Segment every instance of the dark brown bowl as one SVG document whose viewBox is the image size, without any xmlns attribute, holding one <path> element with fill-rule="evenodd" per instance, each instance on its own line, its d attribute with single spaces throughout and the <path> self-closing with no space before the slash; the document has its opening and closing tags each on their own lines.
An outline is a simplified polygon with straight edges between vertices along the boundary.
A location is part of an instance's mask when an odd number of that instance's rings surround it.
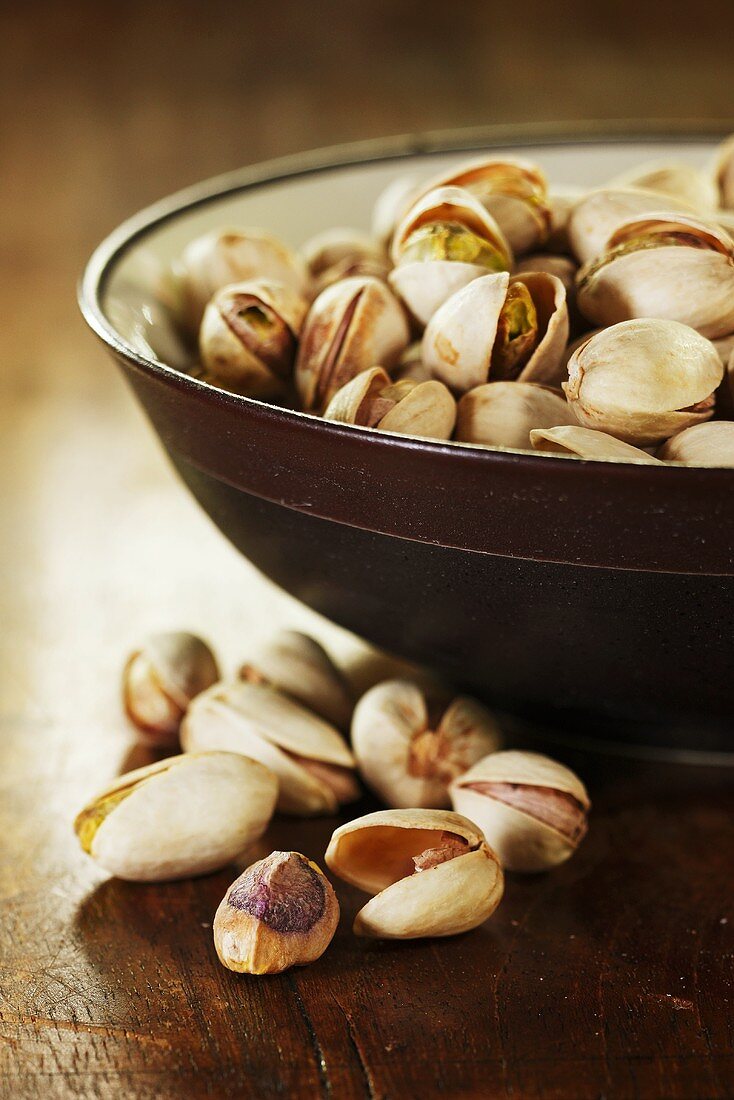
<svg viewBox="0 0 734 1100">
<path fill-rule="evenodd" d="M 258 221 L 295 242 L 334 221 L 333 208 L 344 221 L 362 219 L 386 178 L 403 168 L 434 171 L 450 153 L 514 145 L 506 131 L 436 141 L 405 141 L 250 169 L 168 200 L 123 226 L 98 248 L 85 271 L 80 296 L 84 316 L 124 371 L 183 480 L 220 529 L 262 571 L 303 602 L 382 647 L 426 663 L 518 717 L 576 735 L 705 748 L 730 748 L 734 707 L 734 522 L 734 471 L 582 461 L 427 441 L 335 424 L 215 389 L 176 369 L 183 357 L 162 316 L 152 316 L 151 258 L 163 263 L 201 229 L 231 220 Z M 514 143 L 550 167 L 560 164 L 584 183 L 595 183 L 654 152 L 703 158 L 712 146 L 712 139 L 589 139 L 583 145 L 547 135 Z"/>
</svg>

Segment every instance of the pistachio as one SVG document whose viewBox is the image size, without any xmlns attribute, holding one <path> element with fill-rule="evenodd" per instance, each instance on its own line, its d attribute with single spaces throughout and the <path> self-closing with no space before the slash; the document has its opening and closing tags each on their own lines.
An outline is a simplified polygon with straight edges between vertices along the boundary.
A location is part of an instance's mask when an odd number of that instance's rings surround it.
<svg viewBox="0 0 734 1100">
<path fill-rule="evenodd" d="M 335 728 L 291 699 L 265 684 L 240 681 L 217 684 L 198 697 L 189 710 L 181 728 L 181 743 L 186 751 L 219 749 L 241 753 L 263 763 L 277 775 L 279 783 L 278 809 L 285 813 L 300 815 L 334 814 L 340 805 L 355 800 L 360 794 L 354 771 L 354 758 L 344 740 Z"/>
<path fill-rule="evenodd" d="M 445 385 L 433 380 L 418 382 L 407 378 L 393 383 L 380 366 L 360 373 L 335 394 L 323 415 L 326 419 L 426 438 L 449 440 L 453 431 L 456 415 L 456 402 Z"/>
<path fill-rule="evenodd" d="M 603 330 L 590 338 L 575 351 L 568 363 L 569 380 L 563 388 L 581 426 L 598 429 L 636 446 L 655 444 L 688 426 L 709 419 L 714 407 L 713 395 L 723 376 L 721 360 L 711 342 L 689 327 L 674 321 L 645 318 L 623 322 Z"/>
<path fill-rule="evenodd" d="M 129 718 L 149 743 L 164 746 L 176 746 L 181 721 L 193 697 L 219 680 L 219 671 L 215 657 L 207 644 L 195 635 L 185 632 L 168 632 L 154 635 L 138 650 L 130 656 L 124 668 L 122 680 L 123 704 Z"/>
<path fill-rule="evenodd" d="M 263 834 L 273 813 L 277 794 L 277 779 L 270 770 L 252 759 L 228 752 L 209 752 L 172 757 L 123 775 L 111 783 L 78 814 L 74 826 L 83 849 L 112 874 L 132 881 L 164 881 L 206 874 L 226 865 Z"/>
<path fill-rule="evenodd" d="M 352 723 L 352 743 L 359 770 L 366 783 L 388 806 L 438 808 L 450 806 L 449 784 L 479 759 L 499 746 L 499 734 L 492 716 L 475 700 L 460 696 L 449 702 L 431 703 L 422 689 L 408 680 L 390 680 L 374 686 L 357 702 Z"/>
<path fill-rule="evenodd" d="M 703 424 L 697 424 L 683 430 L 666 441 L 658 452 L 658 457 L 663 460 L 683 463 L 690 466 L 715 467 L 734 467 L 734 423 L 727 421 L 711 421 Z"/>
<path fill-rule="evenodd" d="M 312 294 L 314 298 L 326 287 L 345 278 L 353 276 L 371 276 L 385 280 L 390 267 L 385 251 L 377 241 L 359 230 L 334 228 L 324 231 L 309 239 L 302 247 L 301 251 L 312 281 Z"/>
<path fill-rule="evenodd" d="M 591 460 L 629 461 L 647 464 L 660 464 L 659 460 L 646 452 L 604 432 L 574 425 L 531 430 L 530 441 L 534 449 L 544 452 Z"/>
<path fill-rule="evenodd" d="M 555 276 L 563 283 L 567 297 L 575 291 L 575 281 L 578 265 L 570 256 L 546 253 L 539 253 L 525 256 L 515 264 L 514 274 L 521 275 L 532 272 L 542 272 Z"/>
<path fill-rule="evenodd" d="M 381 281 L 372 277 L 356 277 L 345 279 L 328 287 L 316 298 L 306 319 L 296 364 L 296 384 L 304 409 L 323 411 L 336 392 L 353 377 L 376 363 L 380 363 L 388 370 L 394 366 L 409 340 L 409 330 L 404 311 L 388 287 Z"/>
<path fill-rule="evenodd" d="M 578 262 L 582 264 L 597 257 L 603 252 L 607 242 L 616 229 L 630 218 L 660 210 L 662 205 L 670 212 L 693 214 L 693 210 L 685 203 L 668 197 L 661 205 L 661 197 L 653 192 L 632 188 L 602 188 L 589 192 L 578 200 L 569 215 L 567 228 L 570 247 Z"/>
<path fill-rule="evenodd" d="M 344 730 L 348 728 L 354 705 L 351 688 L 343 675 L 317 640 L 298 631 L 284 630 L 259 647 L 256 654 L 240 669 L 239 677 L 250 682 L 269 684 L 292 698 L 338 728 Z"/>
<path fill-rule="evenodd" d="M 317 865 L 298 852 L 277 851 L 247 868 L 233 883 L 217 909 L 213 924 L 214 942 L 219 959 L 229 970 L 257 975 L 279 973 L 293 966 L 307 965 L 320 957 L 331 942 L 339 921 L 339 905 L 331 885 Z"/>
<path fill-rule="evenodd" d="M 540 384 L 517 382 L 494 382 L 479 386 L 465 394 L 458 403 L 455 437 L 458 441 L 517 449 L 530 449 L 530 430 L 537 428 L 552 428 L 558 425 L 576 424 L 576 416 L 560 392 Z"/>
<path fill-rule="evenodd" d="M 553 186 L 548 193 L 548 203 L 550 210 L 550 232 L 544 246 L 550 254 L 557 253 L 567 254 L 572 252 L 568 230 L 570 216 L 573 209 L 585 194 L 583 189 L 575 185 Z"/>
<path fill-rule="evenodd" d="M 705 174 L 690 164 L 683 162 L 666 162 L 662 161 L 637 166 L 633 169 L 617 176 L 609 184 L 609 188 L 635 188 L 655 193 L 667 200 L 672 198 L 704 213 L 709 212 L 718 205 L 717 191 L 713 181 Z"/>
<path fill-rule="evenodd" d="M 718 195 L 718 205 L 727 210 L 734 209 L 734 134 L 720 145 L 715 156 L 713 176 Z"/>
<path fill-rule="evenodd" d="M 326 865 L 341 878 L 373 896 L 355 917 L 354 933 L 368 937 L 401 939 L 455 935 L 479 926 L 494 912 L 502 897 L 504 882 L 501 865 L 479 829 L 465 817 L 445 810 L 425 809 L 395 809 L 372 813 L 341 826 L 333 834 L 326 853 Z"/>
<path fill-rule="evenodd" d="M 454 809 L 470 815 L 482 830 L 505 868 L 513 871 L 532 872 L 546 870 L 567 860 L 575 851 L 586 833 L 590 802 L 585 787 L 571 770 L 543 755 L 528 752 L 507 751 L 488 755 L 454 783 L 451 790 Z"/>
<path fill-rule="evenodd" d="M 398 222 L 415 199 L 418 189 L 418 178 L 414 176 L 404 175 L 393 178 L 380 193 L 376 199 L 372 214 L 371 225 L 372 237 L 387 248 Z"/>
<path fill-rule="evenodd" d="M 422 359 L 422 348 L 421 341 L 416 341 L 405 349 L 399 360 L 398 365 L 393 372 L 392 376 L 394 381 L 411 380 L 418 382 L 430 381 L 431 376 Z"/>
</svg>

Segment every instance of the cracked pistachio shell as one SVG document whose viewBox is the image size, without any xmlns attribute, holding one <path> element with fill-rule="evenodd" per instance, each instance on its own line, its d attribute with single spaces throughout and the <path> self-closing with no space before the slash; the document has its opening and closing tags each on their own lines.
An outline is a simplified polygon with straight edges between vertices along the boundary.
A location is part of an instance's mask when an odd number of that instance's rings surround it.
<svg viewBox="0 0 734 1100">
<path fill-rule="evenodd" d="M 442 186 L 427 191 L 412 204 L 396 228 L 391 245 L 391 259 L 396 266 L 407 260 L 406 251 L 412 235 L 426 226 L 448 224 L 460 226 L 469 231 L 488 247 L 484 257 L 475 261 L 463 256 L 455 260 L 450 257 L 449 262 L 475 262 L 486 269 L 489 262 L 493 265 L 489 270 L 511 270 L 514 258 L 510 246 L 496 221 L 473 195 L 464 189 L 456 186 Z"/>
<path fill-rule="evenodd" d="M 229 752 L 206 752 L 172 757 L 118 777 L 82 810 L 75 820 L 75 829 L 84 850 L 113 875 L 133 881 L 165 881 L 207 874 L 226 865 L 263 834 L 274 812 L 278 782 L 273 772 L 254 760 Z"/>
<path fill-rule="evenodd" d="M 589 192 L 576 202 L 569 215 L 567 227 L 568 238 L 571 250 L 581 264 L 593 259 L 602 253 L 612 233 L 628 219 L 657 211 L 661 208 L 661 197 L 653 192 L 630 188 L 603 188 Z M 669 197 L 664 205 L 670 212 L 693 213 L 692 207 Z"/>
<path fill-rule="evenodd" d="M 341 804 L 351 801 L 360 795 L 354 771 L 354 758 L 343 738 L 335 728 L 271 686 L 243 681 L 217 684 L 198 697 L 189 710 L 181 728 L 181 743 L 186 751 L 219 750 L 237 752 L 262 762 L 277 775 L 279 785 L 278 808 L 281 812 L 303 816 L 335 813 Z"/>
<path fill-rule="evenodd" d="M 368 275 L 385 280 L 390 267 L 384 248 L 373 238 L 359 230 L 346 228 L 334 228 L 322 232 L 309 239 L 302 247 L 301 251 L 311 279 L 312 296 L 316 297 L 326 287 L 347 277 Z"/>
<path fill-rule="evenodd" d="M 501 158 L 484 156 L 462 163 L 434 178 L 426 186 L 430 189 L 449 186 L 462 188 L 477 198 L 497 222 L 514 253 L 520 254 L 539 247 L 545 243 L 551 230 L 552 218 L 546 178 L 541 169 L 532 162 L 518 158 Z"/>
<path fill-rule="evenodd" d="M 181 721 L 192 699 L 219 679 L 219 671 L 215 657 L 208 645 L 200 638 L 188 632 L 167 632 L 151 636 L 142 647 L 131 654 L 124 668 L 122 682 L 123 704 L 127 715 L 149 743 L 170 747 L 176 745 Z"/>
<path fill-rule="evenodd" d="M 380 366 L 361 373 L 334 395 L 324 414 L 325 419 L 425 438 L 450 439 L 456 418 L 456 402 L 446 386 L 436 381 L 418 382 L 408 379 L 393 383 Z"/>
<path fill-rule="evenodd" d="M 664 197 L 666 202 L 670 197 L 702 212 L 709 212 L 718 205 L 718 199 L 716 186 L 709 176 L 692 165 L 684 162 L 655 162 L 641 165 L 617 176 L 609 184 L 609 188 L 635 188 L 652 192 Z"/>
<path fill-rule="evenodd" d="M 438 808 L 450 806 L 449 784 L 483 756 L 499 747 L 500 737 L 492 715 L 475 700 L 459 696 L 446 705 L 430 707 L 423 689 L 408 680 L 390 680 L 374 686 L 357 702 L 352 723 L 352 744 L 360 773 L 367 784 L 388 806 Z"/>
<path fill-rule="evenodd" d="M 276 851 L 247 868 L 229 888 L 218 908 L 213 923 L 213 936 L 218 957 L 224 966 L 237 973 L 260 974 L 280 973 L 293 966 L 307 965 L 320 957 L 331 942 L 338 924 L 340 909 L 332 887 L 317 864 L 300 853 Z"/>
<path fill-rule="evenodd" d="M 392 269 L 388 277 L 388 283 L 404 303 L 420 326 L 425 327 L 440 306 L 459 290 L 473 280 L 486 274 L 487 268 L 476 264 L 445 260 L 427 260 L 402 264 Z"/>
<path fill-rule="evenodd" d="M 727 210 L 734 209 L 734 135 L 732 135 L 719 146 L 714 159 L 713 173 L 714 181 L 718 194 L 718 205 Z"/>
<path fill-rule="evenodd" d="M 324 648 L 316 639 L 297 631 L 283 630 L 261 645 L 249 661 L 240 669 L 240 677 L 251 682 L 269 684 L 288 695 L 339 729 L 344 730 L 348 728 L 354 705 L 351 687 Z"/>
<path fill-rule="evenodd" d="M 646 452 L 604 432 L 573 425 L 538 429 L 530 431 L 530 441 L 534 449 L 544 452 L 591 460 L 629 461 L 647 464 L 660 464 L 659 460 Z"/>
<path fill-rule="evenodd" d="M 674 321 L 644 318 L 623 322 L 603 330 L 588 340 L 574 352 L 568 364 L 569 379 L 563 388 L 581 426 L 603 431 L 635 446 L 655 444 L 685 428 L 710 418 L 713 412 L 713 395 L 723 376 L 721 360 L 711 342 L 689 327 Z"/>
<path fill-rule="evenodd" d="M 199 334 L 200 356 L 205 372 L 220 384 L 230 385 L 246 395 L 259 398 L 280 396 L 287 390 L 296 353 L 299 335 L 307 312 L 307 301 L 299 294 L 283 284 L 263 279 L 257 279 L 226 286 L 216 293 L 206 307 Z"/>
<path fill-rule="evenodd" d="M 637 317 L 652 317 L 683 322 L 710 338 L 722 337 L 734 331 L 734 242 L 718 224 L 687 216 L 654 213 L 625 221 L 610 237 L 603 254 L 581 267 L 577 280 L 577 305 L 583 316 L 595 324 L 606 325 Z"/>
<path fill-rule="evenodd" d="M 530 432 L 534 429 L 547 428 L 578 423 L 564 396 L 559 391 L 539 384 L 518 382 L 495 382 L 482 385 L 465 394 L 458 403 L 455 439 L 462 442 L 517 449 L 530 449 Z"/>
<path fill-rule="evenodd" d="M 488 755 L 454 783 L 451 790 L 453 805 L 458 812 L 471 816 L 495 850 L 505 870 L 533 872 L 549 869 L 567 860 L 575 851 L 586 833 L 590 801 L 583 783 L 570 769 L 545 756 L 531 752 L 507 751 Z"/>
<path fill-rule="evenodd" d="M 388 369 L 392 368 L 409 342 L 409 326 L 401 305 L 385 283 L 373 277 L 364 276 L 344 279 L 326 288 L 312 304 L 303 329 L 295 370 L 296 387 L 305 410 L 323 410 L 336 392 L 354 376 L 378 362 Z"/>
<path fill-rule="evenodd" d="M 727 421 L 711 421 L 706 423 L 694 425 L 673 436 L 665 442 L 658 452 L 658 457 L 664 461 L 678 462 L 689 466 L 712 467 L 734 467 L 734 423 Z"/>
<path fill-rule="evenodd" d="M 428 809 L 393 809 L 370 814 L 343 825 L 334 832 L 326 853 L 326 865 L 338 876 L 373 896 L 355 917 L 354 932 L 358 935 L 379 938 L 411 938 L 455 935 L 477 927 L 493 913 L 501 899 L 504 887 L 503 872 L 496 856 L 477 827 L 461 815 L 444 810 Z M 425 869 L 419 871 L 414 860 L 425 861 Z M 462 853 L 446 859 L 442 852 L 450 855 L 457 850 Z"/>
<path fill-rule="evenodd" d="M 302 259 L 281 242 L 263 230 L 250 228 L 225 228 L 208 232 L 190 242 L 183 252 L 179 266 L 179 277 L 184 300 L 185 318 L 189 328 L 194 331 L 198 328 L 207 304 L 216 292 L 230 284 L 262 278 L 283 284 L 298 294 L 305 294 L 307 287 L 307 274 Z"/>
</svg>

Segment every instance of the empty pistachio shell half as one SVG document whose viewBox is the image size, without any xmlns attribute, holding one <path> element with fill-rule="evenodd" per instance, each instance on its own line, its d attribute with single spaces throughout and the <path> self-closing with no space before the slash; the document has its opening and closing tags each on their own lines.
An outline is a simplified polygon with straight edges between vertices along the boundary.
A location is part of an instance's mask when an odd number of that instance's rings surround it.
<svg viewBox="0 0 734 1100">
<path fill-rule="evenodd" d="M 686 427 L 711 418 L 714 405 L 713 395 L 723 376 L 723 365 L 712 343 L 688 326 L 672 321 L 644 318 L 620 323 L 597 333 L 575 351 L 568 364 L 569 381 L 563 387 L 580 425 L 606 432 L 636 446 L 655 444 Z"/>
<path fill-rule="evenodd" d="M 518 382 L 494 382 L 477 387 L 465 394 L 458 403 L 455 437 L 458 441 L 519 449 L 530 449 L 530 431 L 535 428 L 546 428 L 577 423 L 574 413 L 560 392 L 538 384 Z"/>
<path fill-rule="evenodd" d="M 709 176 L 692 165 L 684 162 L 654 162 L 638 166 L 614 178 L 609 184 L 609 188 L 637 188 L 656 193 L 667 200 L 671 198 L 678 200 L 703 213 L 709 212 L 718 205 L 717 189 L 713 181 Z"/>
<path fill-rule="evenodd" d="M 715 157 L 713 175 L 718 194 L 718 205 L 728 210 L 734 209 L 734 134 L 720 145 Z"/>
<path fill-rule="evenodd" d="M 648 464 L 660 464 L 659 460 L 646 452 L 604 432 L 578 426 L 571 425 L 539 429 L 535 429 L 530 432 L 530 440 L 534 449 L 544 452 L 591 460 L 627 461 Z"/>
<path fill-rule="evenodd" d="M 658 456 L 661 460 L 683 463 L 691 466 L 714 467 L 734 467 L 734 423 L 727 421 L 711 421 L 707 423 L 694 425 L 673 436 L 665 442 L 658 452 Z"/>
<path fill-rule="evenodd" d="M 335 228 L 324 231 L 309 239 L 302 247 L 301 252 L 310 275 L 312 296 L 316 297 L 326 287 L 346 277 L 367 275 L 382 279 L 386 278 L 390 267 L 385 251 L 379 242 L 359 230 Z"/>
<path fill-rule="evenodd" d="M 654 213 L 626 220 L 611 235 L 602 254 L 582 267 L 577 276 L 577 305 L 582 314 L 594 324 L 607 325 L 635 317 L 653 317 L 679 321 L 712 338 L 728 335 L 734 330 L 734 242 L 718 224 L 689 216 Z"/>
<path fill-rule="evenodd" d="M 200 638 L 187 632 L 169 632 L 157 634 L 149 638 L 144 645 L 130 656 L 124 668 L 122 681 L 123 703 L 127 715 L 149 743 L 171 747 L 177 743 L 181 721 L 193 697 L 209 687 L 219 679 L 219 671 L 215 657 L 208 645 Z"/>
<path fill-rule="evenodd" d="M 186 323 L 193 332 L 198 328 L 206 306 L 215 293 L 227 285 L 253 279 L 268 279 L 285 285 L 298 294 L 305 294 L 307 287 L 307 274 L 302 259 L 274 237 L 260 229 L 240 228 L 220 228 L 206 233 L 190 242 L 184 251 L 179 264 Z"/>
<path fill-rule="evenodd" d="M 543 755 L 528 752 L 506 751 L 487 756 L 454 783 L 451 791 L 454 808 L 472 818 L 482 830 L 505 868 L 514 871 L 532 872 L 545 870 L 565 861 L 574 853 L 587 831 L 587 819 L 590 803 L 585 787 L 570 769 Z"/>
<path fill-rule="evenodd" d="M 603 252 L 610 237 L 618 227 L 630 218 L 660 210 L 662 204 L 669 212 L 694 213 L 693 209 L 683 202 L 669 197 L 662 203 L 659 195 L 653 192 L 629 188 L 603 188 L 589 192 L 577 201 L 569 215 L 567 229 L 569 245 L 579 263 L 584 263 L 595 258 Z"/>
<path fill-rule="evenodd" d="M 217 749 L 241 753 L 263 763 L 277 775 L 279 784 L 278 809 L 284 813 L 310 815 L 335 813 L 340 805 L 355 800 L 360 794 L 354 770 L 354 758 L 344 740 L 335 728 L 287 696 L 265 684 L 240 681 L 215 685 L 197 698 L 196 703 L 190 707 L 181 729 L 181 744 L 187 752 Z"/>
<path fill-rule="evenodd" d="M 323 647 L 316 639 L 297 631 L 283 630 L 259 647 L 256 654 L 241 667 L 239 676 L 249 682 L 269 684 L 286 694 L 341 730 L 348 729 L 354 705 L 352 690 L 346 679 Z"/>
<path fill-rule="evenodd" d="M 379 366 L 359 374 L 334 395 L 324 414 L 326 419 L 419 437 L 445 440 L 451 438 L 456 418 L 456 402 L 447 387 L 435 380 L 420 382 L 409 379 L 393 382 Z"/>
<path fill-rule="evenodd" d="M 366 783 L 388 806 L 438 808 L 451 805 L 448 790 L 451 782 L 480 758 L 499 747 L 500 739 L 496 724 L 488 711 L 472 698 L 458 697 L 448 703 L 430 704 L 421 688 L 408 680 L 390 680 L 374 686 L 358 702 L 352 721 L 352 743 L 359 770 Z"/>
<path fill-rule="evenodd" d="M 295 381 L 304 409 L 323 411 L 335 393 L 358 373 L 380 362 L 388 370 L 397 363 L 398 358 L 409 342 L 409 327 L 403 308 L 388 287 L 379 279 L 364 276 L 344 279 L 326 288 L 314 301 L 305 322 L 296 364 Z"/>
<path fill-rule="evenodd" d="M 325 856 L 328 867 L 342 879 L 375 896 L 357 914 L 354 924 L 355 934 L 371 937 L 400 939 L 454 935 L 475 928 L 492 914 L 501 900 L 504 887 L 503 873 L 497 858 L 479 829 L 465 817 L 445 810 L 417 809 L 393 809 L 370 814 L 343 825 L 334 832 Z"/>
<path fill-rule="evenodd" d="M 254 760 L 229 752 L 207 752 L 173 757 L 123 775 L 110 784 L 79 813 L 74 826 L 83 849 L 114 876 L 135 881 L 163 881 L 204 875 L 228 864 L 264 833 L 275 808 L 278 784 L 273 772 Z"/>
<path fill-rule="evenodd" d="M 225 967 L 236 972 L 260 975 L 279 973 L 291 967 L 309 964 L 321 956 L 331 942 L 339 921 L 339 905 L 331 885 L 317 865 L 299 853 L 276 851 L 246 869 L 231 886 L 217 909 L 213 924 L 214 942 L 219 959 Z"/>
<path fill-rule="evenodd" d="M 199 335 L 199 345 L 201 360 L 207 374 L 222 384 L 229 385 L 248 396 L 264 398 L 282 395 L 288 388 L 300 333 L 307 311 L 307 303 L 302 296 L 283 284 L 261 279 L 229 285 L 217 292 L 206 307 Z"/>
</svg>

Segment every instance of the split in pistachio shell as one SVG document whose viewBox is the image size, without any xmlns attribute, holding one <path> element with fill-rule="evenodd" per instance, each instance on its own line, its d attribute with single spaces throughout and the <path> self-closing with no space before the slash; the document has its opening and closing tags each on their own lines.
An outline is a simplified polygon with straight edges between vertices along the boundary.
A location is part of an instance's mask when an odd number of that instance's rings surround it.
<svg viewBox="0 0 734 1100">
<path fill-rule="evenodd" d="M 266 684 L 239 681 L 217 684 L 201 695 L 189 709 L 181 729 L 181 743 L 186 751 L 219 750 L 237 752 L 262 762 L 277 775 L 279 784 L 278 809 L 285 813 L 305 816 L 335 813 L 341 805 L 355 800 L 361 794 L 354 770 L 354 758 L 343 738 L 334 727 L 274 688 Z"/>
<path fill-rule="evenodd" d="M 322 232 L 309 239 L 302 247 L 301 251 L 312 282 L 312 297 L 316 297 L 326 287 L 346 277 L 368 275 L 385 280 L 390 267 L 384 248 L 370 236 L 358 230 L 345 228 L 334 228 Z"/>
<path fill-rule="evenodd" d="M 445 440 L 451 438 L 456 418 L 456 402 L 446 386 L 434 380 L 418 382 L 409 379 L 393 382 L 380 366 L 359 374 L 334 395 L 324 414 L 326 419 L 419 437 Z"/>
<path fill-rule="evenodd" d="M 228 285 L 217 292 L 207 305 L 200 330 L 199 345 L 202 364 L 208 375 L 248 396 L 264 398 L 281 396 L 289 386 L 300 333 L 308 307 L 302 296 L 285 285 L 262 279 Z"/>
<path fill-rule="evenodd" d="M 734 423 L 729 421 L 711 421 L 704 424 L 694 425 L 673 436 L 665 442 L 658 452 L 658 456 L 662 461 L 682 463 L 689 466 L 734 468 Z"/>
<path fill-rule="evenodd" d="M 378 196 L 373 209 L 371 224 L 372 236 L 381 244 L 387 247 L 393 235 L 396 226 L 414 200 L 419 190 L 419 182 L 417 176 L 399 176 L 392 179 Z"/>
<path fill-rule="evenodd" d="M 496 382 L 482 385 L 464 394 L 458 404 L 455 437 L 456 441 L 517 449 L 530 449 L 530 430 L 577 423 L 574 413 L 560 391 L 539 384 L 518 382 Z"/>
<path fill-rule="evenodd" d="M 684 162 L 655 162 L 636 167 L 615 177 L 608 185 L 610 189 L 631 187 L 652 192 L 664 197 L 666 201 L 671 197 L 703 213 L 708 213 L 719 204 L 716 186 L 709 176 L 692 165 Z"/>
<path fill-rule="evenodd" d="M 714 408 L 714 392 L 724 376 L 721 361 L 711 342 L 689 327 L 674 321 L 644 318 L 619 323 L 597 333 L 575 351 L 568 363 L 569 380 L 563 388 L 581 426 L 601 430 L 637 447 L 656 444 L 689 426 L 710 419 Z"/>
<path fill-rule="evenodd" d="M 603 188 L 589 192 L 576 203 L 569 215 L 567 229 L 570 247 L 578 262 L 583 264 L 597 257 L 603 252 L 610 237 L 618 227 L 631 218 L 661 210 L 661 197 L 653 192 L 632 188 Z M 669 212 L 694 214 L 694 210 L 685 203 L 668 197 L 663 205 Z"/>
<path fill-rule="evenodd" d="M 149 744 L 171 747 L 177 744 L 181 721 L 192 699 L 219 679 L 219 671 L 216 659 L 208 645 L 200 638 L 188 632 L 169 632 L 152 635 L 139 650 L 132 653 L 124 668 L 122 681 L 123 703 L 127 715 Z"/>
<path fill-rule="evenodd" d="M 660 464 L 659 460 L 646 452 L 604 432 L 575 425 L 538 429 L 533 429 L 530 433 L 530 442 L 536 450 L 580 459 L 634 462 L 646 464 Z"/>
<path fill-rule="evenodd" d="M 351 687 L 323 647 L 316 639 L 297 631 L 283 630 L 262 644 L 240 670 L 240 677 L 249 682 L 267 684 L 288 695 L 339 729 L 348 730 L 354 705 Z"/>
<path fill-rule="evenodd" d="M 305 322 L 296 364 L 295 381 L 303 406 L 307 410 L 323 411 L 336 392 L 356 375 L 379 362 L 388 370 L 392 368 L 409 342 L 409 327 L 404 311 L 386 284 L 372 277 L 355 277 L 345 279 L 328 287 L 314 300 Z"/>
<path fill-rule="evenodd" d="M 409 680 L 389 680 L 375 686 L 362 697 L 355 708 L 352 724 L 352 743 L 359 770 L 366 783 L 389 807 L 447 808 L 450 804 L 449 784 L 483 756 L 499 748 L 500 736 L 492 715 L 475 700 L 460 696 L 450 701 L 432 702 L 419 686 Z"/>
<path fill-rule="evenodd" d="M 320 957 L 331 942 L 339 921 L 339 905 L 331 885 L 319 867 L 300 853 L 276 851 L 246 869 L 234 882 L 218 907 L 213 924 L 214 943 L 221 963 L 232 971 L 257 975 L 279 973 L 293 966 L 307 965 Z"/>
<path fill-rule="evenodd" d="M 504 868 L 512 871 L 535 872 L 549 869 L 567 860 L 575 851 L 586 834 L 590 801 L 583 783 L 570 769 L 545 756 L 531 752 L 507 751 L 488 755 L 454 783 L 451 790 L 453 805 L 457 811 L 471 816 L 495 850 Z"/>
<path fill-rule="evenodd" d="M 218 869 L 237 857 L 264 832 L 274 812 L 278 783 L 273 771 L 252 759 L 230 752 L 206 752 L 173 757 L 118 777 L 77 815 L 74 827 L 83 849 L 108 871 L 121 878 L 136 881 L 163 881 L 203 875 Z"/>
<path fill-rule="evenodd" d="M 325 858 L 328 867 L 341 878 L 374 896 L 355 917 L 354 933 L 368 937 L 402 939 L 456 935 L 479 926 L 494 912 L 503 895 L 504 879 L 500 863 L 479 829 L 468 819 L 451 811 L 431 809 L 395 809 L 372 813 L 341 826 L 333 834 Z"/>
<path fill-rule="evenodd" d="M 181 258 L 179 275 L 184 303 L 184 320 L 191 332 L 197 330 L 208 302 L 222 287 L 253 279 L 267 279 L 283 284 L 298 294 L 305 294 L 307 287 L 307 274 L 302 259 L 281 242 L 263 230 L 246 228 L 224 228 L 208 232 L 190 242 L 185 249 Z"/>
<path fill-rule="evenodd" d="M 734 134 L 720 144 L 715 156 L 713 172 L 714 182 L 718 195 L 718 205 L 726 210 L 734 210 Z"/>
<path fill-rule="evenodd" d="M 549 235 L 551 227 L 551 212 L 545 175 L 537 165 L 519 158 L 501 158 L 486 156 L 460 164 L 429 181 L 427 189 L 451 186 L 462 188 L 475 196 L 495 219 L 516 255 L 527 252 L 544 244 Z"/>
</svg>

